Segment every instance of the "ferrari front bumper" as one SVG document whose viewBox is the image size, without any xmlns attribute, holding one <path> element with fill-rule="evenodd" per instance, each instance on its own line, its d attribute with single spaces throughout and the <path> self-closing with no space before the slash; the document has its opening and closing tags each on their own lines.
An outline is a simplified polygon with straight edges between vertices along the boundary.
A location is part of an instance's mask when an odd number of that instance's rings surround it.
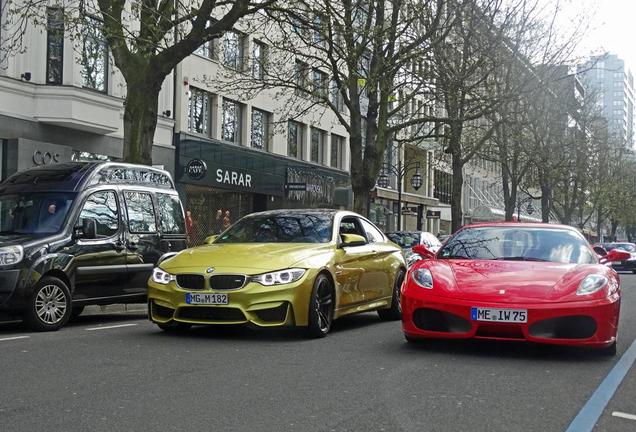
<svg viewBox="0 0 636 432">
<path fill-rule="evenodd" d="M 407 336 L 415 338 L 445 338 L 462 339 L 473 338 L 507 340 L 521 340 L 549 344 L 586 346 L 600 348 L 611 345 L 616 339 L 621 298 L 617 295 L 610 299 L 588 301 L 532 304 L 490 303 L 429 295 L 409 295 L 407 290 L 402 294 L 403 331 Z M 520 323 L 481 321 L 474 319 L 472 308 L 485 308 L 523 310 L 527 311 L 527 322 Z"/>
</svg>

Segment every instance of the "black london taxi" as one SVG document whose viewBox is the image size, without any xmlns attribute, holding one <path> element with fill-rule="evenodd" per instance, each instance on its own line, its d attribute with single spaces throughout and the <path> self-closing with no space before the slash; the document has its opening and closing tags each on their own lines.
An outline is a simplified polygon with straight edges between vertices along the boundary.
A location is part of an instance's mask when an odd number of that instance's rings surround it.
<svg viewBox="0 0 636 432">
<path fill-rule="evenodd" d="M 186 247 L 185 219 L 183 209 L 170 174 L 166 171 L 147 166 L 110 162 L 70 162 L 29 169 L 12 175 L 0 184 L 0 316 L 21 319 L 35 331 L 57 330 L 89 304 L 142 303 L 146 301 L 146 283 L 154 267 L 165 254 L 182 250 Z"/>
</svg>

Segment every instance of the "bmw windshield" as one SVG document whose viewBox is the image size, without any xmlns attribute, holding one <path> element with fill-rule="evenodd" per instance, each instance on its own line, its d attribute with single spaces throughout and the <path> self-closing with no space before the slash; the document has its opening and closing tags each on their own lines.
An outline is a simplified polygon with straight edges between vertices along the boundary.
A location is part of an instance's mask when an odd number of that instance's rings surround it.
<svg viewBox="0 0 636 432">
<path fill-rule="evenodd" d="M 318 213 L 296 214 L 292 213 L 288 215 L 254 215 L 242 219 L 219 236 L 215 243 L 325 243 L 331 241 L 333 221 L 333 215 Z"/>
<path fill-rule="evenodd" d="M 59 232 L 63 226 L 75 195 L 71 193 L 47 192 L 39 192 L 37 193 L 25 193 L 0 195 L 0 235 L 25 234 L 51 234 Z"/>
<path fill-rule="evenodd" d="M 461 230 L 449 240 L 439 252 L 437 257 L 443 259 L 470 259 L 553 262 L 564 263 L 596 263 L 595 259 L 592 251 L 583 237 L 572 231 L 564 229 L 557 229 L 514 227 L 475 227 Z"/>
</svg>

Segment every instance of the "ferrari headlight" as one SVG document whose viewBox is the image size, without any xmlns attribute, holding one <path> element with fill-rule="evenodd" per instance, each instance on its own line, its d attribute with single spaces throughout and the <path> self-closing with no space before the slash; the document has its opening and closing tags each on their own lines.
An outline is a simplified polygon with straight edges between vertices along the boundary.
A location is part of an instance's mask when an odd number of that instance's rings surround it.
<svg viewBox="0 0 636 432">
<path fill-rule="evenodd" d="M 176 279 L 174 275 L 168 273 L 157 267 L 153 269 L 152 278 L 152 280 L 156 283 L 160 284 L 165 285 L 172 281 Z"/>
<path fill-rule="evenodd" d="M 604 276 L 599 274 L 591 274 L 586 277 L 583 280 L 580 284 L 576 292 L 577 295 L 585 295 L 592 294 L 598 291 L 604 287 L 608 283 L 608 279 Z"/>
<path fill-rule="evenodd" d="M 250 280 L 265 286 L 279 285 L 292 283 L 298 281 L 304 274 L 306 270 L 297 268 L 283 270 L 257 275 L 252 276 Z"/>
<path fill-rule="evenodd" d="M 0 248 L 0 266 L 7 266 L 14 265 L 18 263 L 22 260 L 24 256 L 24 252 L 22 246 L 17 245 L 15 246 L 9 246 Z"/>
<path fill-rule="evenodd" d="M 411 271 L 411 276 L 414 282 L 422 288 L 431 289 L 433 288 L 433 279 L 430 270 L 423 268 L 418 268 Z"/>
</svg>

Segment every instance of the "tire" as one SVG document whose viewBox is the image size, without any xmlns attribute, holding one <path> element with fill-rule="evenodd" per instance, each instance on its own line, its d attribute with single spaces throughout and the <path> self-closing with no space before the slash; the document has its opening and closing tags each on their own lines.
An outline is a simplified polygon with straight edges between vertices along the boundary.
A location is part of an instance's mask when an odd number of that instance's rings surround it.
<svg viewBox="0 0 636 432">
<path fill-rule="evenodd" d="M 400 269 L 396 277 L 393 290 L 391 305 L 388 309 L 380 309 L 377 311 L 379 316 L 381 320 L 388 321 L 400 320 L 402 316 L 402 311 L 400 299 L 400 291 L 402 283 L 404 279 L 405 275 L 404 271 Z"/>
<path fill-rule="evenodd" d="M 599 351 L 601 355 L 611 357 L 616 355 L 617 353 L 617 344 L 615 340 L 612 344 L 607 347 L 601 348 Z"/>
<path fill-rule="evenodd" d="M 311 295 L 309 307 L 307 333 L 309 337 L 316 338 L 321 338 L 326 336 L 330 330 L 333 321 L 335 300 L 333 286 L 329 279 L 323 274 L 319 274 L 315 280 Z"/>
<path fill-rule="evenodd" d="M 57 330 L 67 323 L 71 316 L 72 312 L 72 308 L 71 304 L 72 300 L 69 288 L 63 281 L 55 277 L 47 276 L 41 279 L 36 285 L 24 315 L 24 323 L 31 329 L 35 331 L 53 331 Z"/>
<path fill-rule="evenodd" d="M 407 343 L 412 344 L 420 344 L 422 343 L 422 339 L 411 336 L 407 334 L 404 334 L 405 339 Z"/>
<path fill-rule="evenodd" d="M 170 321 L 166 323 L 160 323 L 156 322 L 155 324 L 162 330 L 166 332 L 172 332 L 185 331 L 191 328 L 193 324 L 177 322 L 173 321 Z"/>
<path fill-rule="evenodd" d="M 76 306 L 72 307 L 70 318 L 71 321 L 75 319 L 81 315 L 84 310 L 85 306 L 81 305 L 83 306 Z"/>
</svg>

